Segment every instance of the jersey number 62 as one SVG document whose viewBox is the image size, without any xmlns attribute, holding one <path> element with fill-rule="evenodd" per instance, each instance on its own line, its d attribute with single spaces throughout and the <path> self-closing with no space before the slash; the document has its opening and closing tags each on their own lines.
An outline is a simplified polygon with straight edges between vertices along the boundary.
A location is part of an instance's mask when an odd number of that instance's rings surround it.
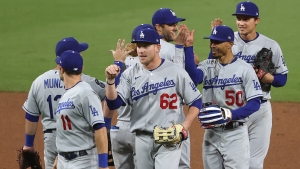
<svg viewBox="0 0 300 169">
<path fill-rule="evenodd" d="M 167 93 L 163 93 L 160 97 L 160 107 L 163 109 L 168 109 L 166 108 L 173 109 L 177 109 L 177 104 L 176 106 L 177 99 L 178 101 L 177 95 L 178 94 L 174 93 L 170 95 Z"/>
</svg>

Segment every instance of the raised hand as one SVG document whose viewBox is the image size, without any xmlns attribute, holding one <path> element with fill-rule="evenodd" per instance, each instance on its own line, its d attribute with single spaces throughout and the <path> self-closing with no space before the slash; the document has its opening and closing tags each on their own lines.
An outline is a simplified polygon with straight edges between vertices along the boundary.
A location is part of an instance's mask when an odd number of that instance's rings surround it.
<svg viewBox="0 0 300 169">
<path fill-rule="evenodd" d="M 106 78 L 111 81 L 112 80 L 114 80 L 120 72 L 120 67 L 114 64 L 109 66 L 108 66 L 105 71 Z"/>
<path fill-rule="evenodd" d="M 217 18 L 212 21 L 211 22 L 211 29 L 212 29 L 216 26 L 222 26 L 223 24 L 221 19 L 219 18 Z"/>
<path fill-rule="evenodd" d="M 122 39 L 118 39 L 116 50 L 110 50 L 110 51 L 113 55 L 115 61 L 117 61 L 124 62 L 129 53 L 133 51 L 131 50 L 126 50 L 125 41 L 125 39 L 121 40 Z"/>
<path fill-rule="evenodd" d="M 179 26 L 179 30 L 177 35 L 173 32 L 171 32 L 172 39 L 173 39 L 175 44 L 178 45 L 184 45 L 187 37 L 187 30 L 188 32 L 187 26 L 182 24 L 182 25 Z"/>
</svg>

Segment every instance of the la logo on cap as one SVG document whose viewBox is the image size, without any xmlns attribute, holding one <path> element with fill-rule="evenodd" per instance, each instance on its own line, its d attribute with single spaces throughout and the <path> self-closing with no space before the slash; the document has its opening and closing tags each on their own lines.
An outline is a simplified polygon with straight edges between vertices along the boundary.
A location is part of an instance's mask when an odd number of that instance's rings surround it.
<svg viewBox="0 0 300 169">
<path fill-rule="evenodd" d="M 141 30 L 140 37 L 140 38 L 144 38 L 143 30 L 142 32 Z"/>
<path fill-rule="evenodd" d="M 245 11 L 245 6 L 244 8 L 243 4 L 241 4 L 240 11 Z"/>
<path fill-rule="evenodd" d="M 175 15 L 176 17 L 175 11 L 174 13 L 171 9 L 170 11 L 174 17 Z"/>
<path fill-rule="evenodd" d="M 216 27 L 215 29 L 214 27 L 213 34 L 217 34 Z"/>
</svg>

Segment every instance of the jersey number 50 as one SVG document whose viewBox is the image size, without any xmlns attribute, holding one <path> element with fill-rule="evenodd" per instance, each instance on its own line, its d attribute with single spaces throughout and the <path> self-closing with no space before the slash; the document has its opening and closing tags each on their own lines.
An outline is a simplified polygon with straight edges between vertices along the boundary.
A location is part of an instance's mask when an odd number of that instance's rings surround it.
<svg viewBox="0 0 300 169">
<path fill-rule="evenodd" d="M 170 95 L 166 93 L 163 93 L 160 97 L 160 107 L 163 109 L 168 109 L 166 108 L 173 109 L 177 109 L 177 107 L 176 103 L 178 99 L 177 96 L 178 95 L 174 93 Z"/>
<path fill-rule="evenodd" d="M 244 105 L 244 101 L 242 96 L 243 94 L 243 92 L 241 91 L 239 91 L 235 93 L 235 91 L 233 90 L 226 90 L 225 93 L 226 100 L 225 103 L 229 106 L 231 106 L 235 104 L 240 107 Z"/>
</svg>

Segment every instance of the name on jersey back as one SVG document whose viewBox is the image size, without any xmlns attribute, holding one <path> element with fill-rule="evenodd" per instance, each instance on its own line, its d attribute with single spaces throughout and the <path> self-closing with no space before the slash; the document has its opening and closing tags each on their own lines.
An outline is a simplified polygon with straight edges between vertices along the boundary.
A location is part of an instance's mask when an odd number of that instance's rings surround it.
<svg viewBox="0 0 300 169">
<path fill-rule="evenodd" d="M 44 89 L 49 88 L 62 88 L 65 86 L 62 86 L 62 82 L 63 83 L 59 78 L 52 78 L 48 79 L 44 79 Z"/>
</svg>

